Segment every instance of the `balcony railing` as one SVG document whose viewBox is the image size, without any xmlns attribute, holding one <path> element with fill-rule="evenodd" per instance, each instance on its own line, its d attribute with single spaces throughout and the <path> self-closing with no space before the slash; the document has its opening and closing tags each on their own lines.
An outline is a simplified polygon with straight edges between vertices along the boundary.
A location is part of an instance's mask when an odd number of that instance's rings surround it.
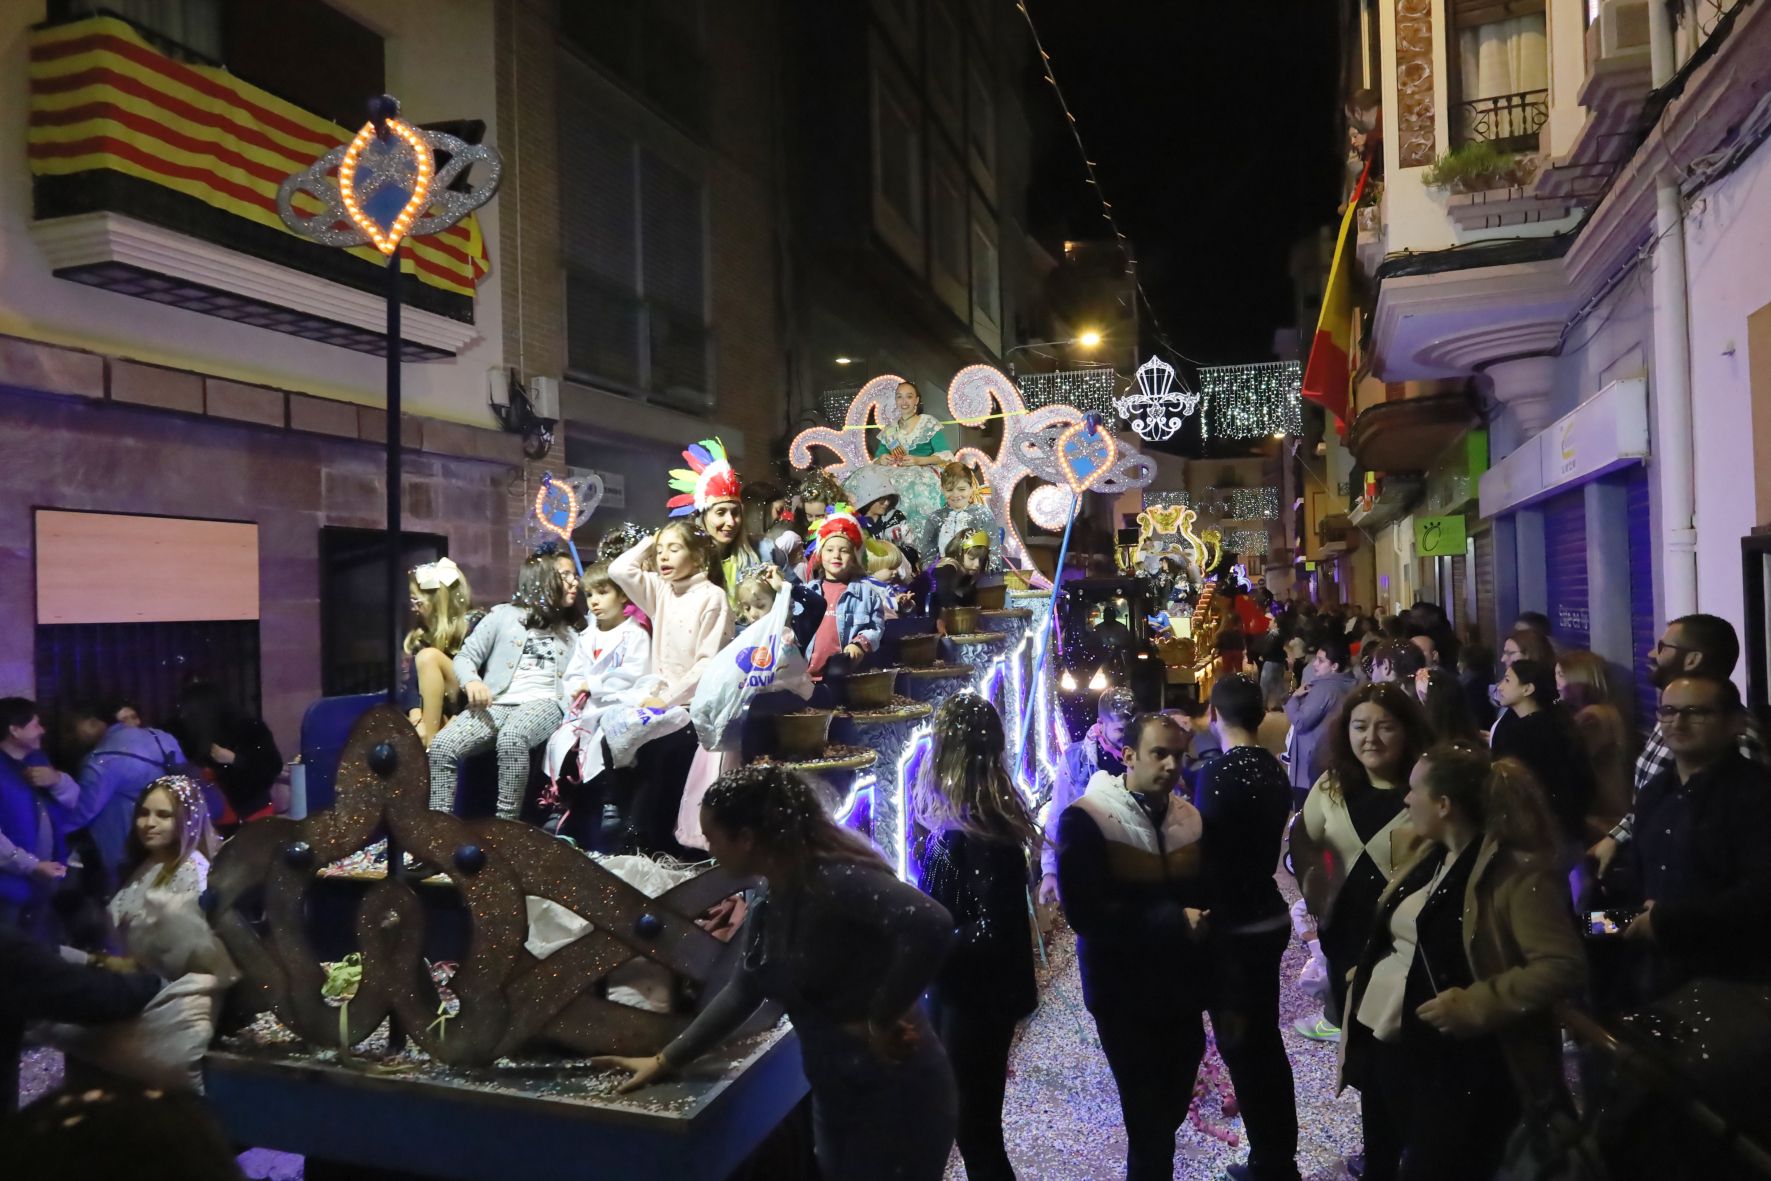
<svg viewBox="0 0 1771 1181">
<path fill-rule="evenodd" d="M 1528 152 L 1537 150 L 1539 131 L 1549 119 L 1548 89 L 1536 89 L 1512 94 L 1475 99 L 1460 104 L 1459 142 L 1489 141 L 1506 151 Z"/>
</svg>

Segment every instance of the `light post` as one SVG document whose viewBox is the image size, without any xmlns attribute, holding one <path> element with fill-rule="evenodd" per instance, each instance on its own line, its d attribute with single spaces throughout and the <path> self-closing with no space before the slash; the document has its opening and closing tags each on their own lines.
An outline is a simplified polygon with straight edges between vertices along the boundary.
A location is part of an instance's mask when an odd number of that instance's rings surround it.
<svg viewBox="0 0 1771 1181">
<path fill-rule="evenodd" d="M 1097 330 L 1089 329 L 1080 333 L 1075 337 L 1068 339 L 1025 343 L 1012 346 L 1003 352 L 1003 360 L 1011 377 L 1017 377 L 1017 372 L 1012 358 L 1018 352 L 1035 350 L 1039 348 L 1077 346 L 1086 350 L 1094 350 L 1104 342 L 1104 334 Z"/>
</svg>

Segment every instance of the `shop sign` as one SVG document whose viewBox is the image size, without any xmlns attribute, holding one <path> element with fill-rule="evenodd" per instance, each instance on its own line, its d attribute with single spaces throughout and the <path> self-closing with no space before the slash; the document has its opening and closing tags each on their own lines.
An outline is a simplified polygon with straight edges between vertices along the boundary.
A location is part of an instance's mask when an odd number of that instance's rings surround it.
<svg viewBox="0 0 1771 1181">
<path fill-rule="evenodd" d="M 1464 555 L 1466 551 L 1466 535 L 1465 518 L 1460 514 L 1444 516 L 1413 517 L 1416 550 L 1419 556 L 1428 557 Z"/>
<path fill-rule="evenodd" d="M 1566 488 L 1645 459 L 1649 453 L 1648 409 L 1645 380 L 1627 379 L 1611 383 L 1564 418 L 1558 420 L 1483 474 L 1480 483 L 1480 513 L 1485 518 L 1527 506 Z"/>
</svg>

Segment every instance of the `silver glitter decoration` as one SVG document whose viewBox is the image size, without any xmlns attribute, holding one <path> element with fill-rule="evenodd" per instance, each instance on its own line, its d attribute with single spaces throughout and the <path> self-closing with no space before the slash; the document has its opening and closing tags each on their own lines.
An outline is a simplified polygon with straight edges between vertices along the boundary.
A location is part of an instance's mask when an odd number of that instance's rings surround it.
<svg viewBox="0 0 1771 1181">
<path fill-rule="evenodd" d="M 431 177 L 425 205 L 404 236 L 425 237 L 446 230 L 489 201 L 500 185 L 502 165 L 497 150 L 484 145 L 472 145 L 447 133 L 412 127 L 432 153 L 448 153 L 449 161 Z M 278 189 L 277 208 L 283 222 L 295 233 L 326 246 L 353 247 L 371 242 L 371 236 L 352 221 L 346 210 L 335 173 L 350 147 L 346 143 L 324 154 L 306 169 L 284 179 Z M 372 171 L 372 177 L 358 189 L 359 208 L 379 187 L 396 182 L 409 191 L 416 182 L 417 162 L 405 140 L 391 134 L 384 138 L 372 135 L 359 160 L 358 173 Z M 464 192 L 450 187 L 463 172 L 476 163 L 483 164 L 479 183 Z M 295 209 L 294 200 L 299 191 L 318 201 L 323 209 L 312 217 Z"/>
</svg>

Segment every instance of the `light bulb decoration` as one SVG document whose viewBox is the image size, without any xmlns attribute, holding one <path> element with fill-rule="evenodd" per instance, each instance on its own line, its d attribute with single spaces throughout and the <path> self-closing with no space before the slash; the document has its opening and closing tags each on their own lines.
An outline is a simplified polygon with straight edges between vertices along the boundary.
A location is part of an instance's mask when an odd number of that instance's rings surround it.
<svg viewBox="0 0 1771 1181">
<path fill-rule="evenodd" d="M 1161 358 L 1151 357 L 1134 373 L 1139 392 L 1115 399 L 1114 408 L 1140 438 L 1153 442 L 1164 441 L 1174 436 L 1182 427 L 1186 419 L 1197 411 L 1202 396 L 1199 392 L 1179 383 L 1175 369 Z"/>
<path fill-rule="evenodd" d="M 604 485 L 600 476 L 590 472 L 570 479 L 558 479 L 550 472 L 544 472 L 531 503 L 531 510 L 525 521 L 521 541 L 526 551 L 533 551 L 544 543 L 557 540 L 565 545 L 579 575 L 583 575 L 583 565 L 573 539 L 574 533 L 599 507 L 604 496 Z"/>
<path fill-rule="evenodd" d="M 468 143 L 447 133 L 416 127 L 398 118 L 399 103 L 383 96 L 380 110 L 348 142 L 320 156 L 309 167 L 282 180 L 277 197 L 277 211 L 290 231 L 326 246 L 345 247 L 373 244 L 383 255 L 393 255 L 405 237 L 427 237 L 447 229 L 489 201 L 501 183 L 502 165 L 496 149 Z M 464 190 L 453 187 L 462 174 L 477 164 L 478 183 Z M 320 206 L 311 216 L 296 208 L 297 193 Z M 434 165 L 438 153 L 449 157 L 440 169 Z"/>
<path fill-rule="evenodd" d="M 1104 668 L 1098 668 L 1088 683 L 1089 690 L 1095 692 L 1105 691 L 1109 686 L 1109 681 L 1105 674 Z"/>
<path fill-rule="evenodd" d="M 1064 487 L 1053 484 L 1042 484 L 1032 490 L 1028 497 L 1027 506 L 1030 519 L 1041 528 L 1054 532 L 1062 530 L 1070 519 L 1072 514 L 1073 498 Z"/>
<path fill-rule="evenodd" d="M 1302 434 L 1301 388 L 1303 367 L 1297 361 L 1199 368 L 1197 375 L 1203 410 L 1203 436 L 1231 440 Z"/>
<path fill-rule="evenodd" d="M 1029 407 L 1013 380 L 990 365 L 975 365 L 959 370 L 948 387 L 947 409 L 954 422 L 971 427 L 1000 418 L 1003 436 L 994 456 L 976 447 L 959 447 L 954 459 L 979 471 L 985 493 L 983 501 L 1000 527 L 1004 563 L 1029 572 L 1030 585 L 1048 589 L 1051 581 L 1035 570 L 1014 519 L 1013 500 L 1017 485 L 1029 476 L 1067 489 L 1071 485 L 1058 457 L 1058 440 L 1069 428 L 1086 423 L 1086 411 L 1065 404 Z M 887 373 L 867 381 L 851 401 L 840 428 L 818 426 L 805 429 L 793 439 L 788 456 L 795 469 L 814 467 L 814 449 L 821 449 L 835 459 L 822 468 L 840 483 L 872 461 L 866 450 L 866 430 L 895 413 L 895 391 L 903 378 Z M 1113 439 L 1113 462 L 1091 479 L 1090 490 L 1115 495 L 1147 486 L 1157 474 L 1152 459 Z M 1058 509 L 1047 500 L 1042 512 L 1045 520 L 1057 520 Z M 1099 421 L 1094 435 L 1114 439 L 1104 422 Z M 1110 404 L 1100 412 L 1103 418 L 1111 415 Z"/>
</svg>

